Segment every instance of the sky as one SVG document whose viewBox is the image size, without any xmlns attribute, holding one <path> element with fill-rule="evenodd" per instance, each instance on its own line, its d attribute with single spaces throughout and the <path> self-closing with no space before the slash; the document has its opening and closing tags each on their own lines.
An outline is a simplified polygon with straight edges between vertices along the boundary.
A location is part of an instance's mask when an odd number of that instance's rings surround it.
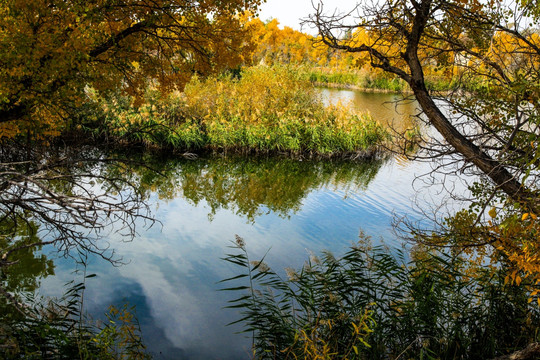
<svg viewBox="0 0 540 360">
<path fill-rule="evenodd" d="M 310 33 L 314 32 L 308 28 L 301 29 L 300 24 L 300 18 L 306 18 L 314 12 L 312 0 L 267 0 L 260 8 L 259 17 L 264 21 L 273 18 L 277 18 L 282 26 L 288 26 L 296 30 L 301 30 Z M 358 0 L 324 0 L 324 6 L 325 12 L 333 12 L 336 8 L 342 12 L 350 11 L 356 4 Z M 318 3 L 318 0 L 313 0 L 313 3 Z"/>
</svg>

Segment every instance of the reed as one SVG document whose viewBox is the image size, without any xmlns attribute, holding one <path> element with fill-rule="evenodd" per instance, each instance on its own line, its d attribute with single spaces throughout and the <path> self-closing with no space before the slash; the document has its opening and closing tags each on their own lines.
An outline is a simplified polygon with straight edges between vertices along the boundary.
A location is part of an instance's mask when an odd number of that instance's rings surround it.
<svg viewBox="0 0 540 360">
<path fill-rule="evenodd" d="M 105 315 L 106 321 L 96 321 L 91 319 L 85 314 L 83 296 L 85 286 L 84 282 L 80 283 L 72 282 L 66 284 L 66 291 L 63 297 L 59 299 L 53 298 L 47 299 L 37 296 L 33 293 L 22 293 L 17 296 L 24 295 L 24 302 L 14 303 L 3 299 L 0 303 L 0 358 L 8 360 L 13 359 L 69 359 L 108 360 L 131 359 L 143 360 L 151 358 L 141 338 L 141 332 L 134 307 L 125 304 L 121 307 L 111 306 Z M 84 278 L 96 276 L 92 274 Z"/>
<path fill-rule="evenodd" d="M 537 305 L 528 302 L 527 289 L 505 283 L 505 268 L 473 267 L 466 258 L 438 251 L 417 251 L 408 255 L 403 250 L 378 247 L 370 248 L 364 240 L 339 257 L 324 252 L 320 257 L 312 256 L 301 269 L 287 269 L 286 275 L 271 269 L 262 261 L 250 261 L 243 238 L 237 237 L 233 252 L 223 259 L 239 268 L 239 274 L 223 281 L 226 291 L 236 292 L 237 297 L 229 302 L 229 308 L 240 311 L 238 322 L 244 324 L 244 330 L 253 336 L 253 353 L 259 359 L 487 359 L 523 348 L 530 342 L 538 340 L 540 314 Z"/>
<path fill-rule="evenodd" d="M 318 85 L 323 86 L 361 89 L 366 91 L 395 92 L 410 92 L 410 87 L 402 80 L 394 76 L 389 75 L 383 72 L 379 72 L 374 70 L 367 71 L 363 69 L 358 70 L 354 69 L 338 69 L 303 66 L 298 66 L 296 70 L 303 79 L 307 79 L 311 82 Z M 450 79 L 444 76 L 429 73 L 426 77 L 426 84 L 429 90 L 434 91 L 450 91 L 459 89 L 459 85 L 455 79 Z M 477 87 L 472 81 L 465 87 L 467 89 Z"/>
<path fill-rule="evenodd" d="M 185 150 L 210 150 L 222 152 L 231 151 L 242 153 L 286 153 L 301 155 L 333 157 L 338 156 L 371 156 L 388 138 L 388 133 L 367 114 L 360 114 L 341 104 L 326 106 L 316 89 L 293 68 L 277 66 L 272 68 L 264 67 L 254 67 L 244 70 L 239 77 L 224 75 L 203 79 L 194 78 L 183 91 L 164 98 L 156 91 L 149 91 L 143 105 L 137 108 L 133 107 L 131 98 L 116 97 L 105 100 L 95 96 L 93 105 L 81 118 L 82 128 L 96 136 L 122 142 L 143 144 L 150 147 L 171 148 Z"/>
</svg>

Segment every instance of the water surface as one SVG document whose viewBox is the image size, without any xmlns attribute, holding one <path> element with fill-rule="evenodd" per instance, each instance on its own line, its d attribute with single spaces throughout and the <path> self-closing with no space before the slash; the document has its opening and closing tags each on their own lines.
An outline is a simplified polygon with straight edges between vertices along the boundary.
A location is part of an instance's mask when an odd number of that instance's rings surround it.
<svg viewBox="0 0 540 360">
<path fill-rule="evenodd" d="M 412 128 L 415 124 L 416 115 L 419 114 L 418 103 L 411 97 L 407 97 L 401 94 L 376 92 L 365 92 L 353 90 L 330 88 L 321 89 L 322 98 L 328 103 L 335 103 L 340 102 L 345 105 L 349 105 L 356 111 L 369 113 L 373 119 L 377 121 L 384 126 L 388 126 L 400 132 Z"/>
</svg>

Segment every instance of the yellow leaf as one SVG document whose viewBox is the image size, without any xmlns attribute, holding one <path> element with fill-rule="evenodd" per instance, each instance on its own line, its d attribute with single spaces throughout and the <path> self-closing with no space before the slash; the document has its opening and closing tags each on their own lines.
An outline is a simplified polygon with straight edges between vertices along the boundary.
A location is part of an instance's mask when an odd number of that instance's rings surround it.
<svg viewBox="0 0 540 360">
<path fill-rule="evenodd" d="M 522 221 L 526 220 L 529 216 L 529 213 L 524 213 L 522 216 Z"/>
<path fill-rule="evenodd" d="M 530 213 L 531 218 L 534 220 L 538 219 L 537 218 L 537 215 L 533 213 Z"/>
<path fill-rule="evenodd" d="M 497 214 L 496 210 L 493 206 L 493 208 L 490 209 L 492 210 L 489 210 L 488 214 L 493 218 L 495 218 Z"/>
</svg>

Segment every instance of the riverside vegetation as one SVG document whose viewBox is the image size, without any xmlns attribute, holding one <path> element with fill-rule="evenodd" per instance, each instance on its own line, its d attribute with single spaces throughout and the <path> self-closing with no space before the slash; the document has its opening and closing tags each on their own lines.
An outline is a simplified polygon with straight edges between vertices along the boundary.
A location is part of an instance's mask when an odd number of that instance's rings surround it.
<svg viewBox="0 0 540 360">
<path fill-rule="evenodd" d="M 131 107 L 133 98 L 118 96 L 107 99 L 95 97 L 93 104 L 87 104 L 86 111 L 82 113 L 79 128 L 94 135 L 98 139 L 112 139 L 131 144 L 141 144 L 148 147 L 195 151 L 210 150 L 221 152 L 254 153 L 285 153 L 291 155 L 362 158 L 373 156 L 389 137 L 388 132 L 366 113 L 357 114 L 344 104 L 325 105 L 317 90 L 294 68 L 283 66 L 258 66 L 247 68 L 241 71 L 202 79 L 196 77 L 189 82 L 182 93 L 174 93 L 164 98 L 157 90 L 147 92 L 145 102 L 139 107 Z"/>
<path fill-rule="evenodd" d="M 230 307 L 241 309 L 241 319 L 254 337 L 254 354 L 259 358 L 368 359 L 404 358 L 449 359 L 488 359 L 507 354 L 536 342 L 527 356 L 525 351 L 501 358 L 538 359 L 540 288 L 539 225 L 540 200 L 539 125 L 539 6 L 534 2 L 520 1 L 512 8 L 474 1 L 419 0 L 399 2 L 362 2 L 349 13 L 327 12 L 321 3 L 308 21 L 320 33 L 320 42 L 336 50 L 345 59 L 347 54 L 361 61 L 363 55 L 375 72 L 383 72 L 387 77 L 407 84 L 418 102 L 429 125 L 438 130 L 441 137 L 430 139 L 424 149 L 427 157 L 439 160 L 438 169 L 446 175 L 457 170 L 471 176 L 465 208 L 451 215 L 434 214 L 434 224 L 425 230 L 416 225 L 408 228 L 408 238 L 415 244 L 408 259 L 396 257 L 397 251 L 365 250 L 354 248 L 338 259 L 328 254 L 320 261 L 313 261 L 300 270 L 290 271 L 288 280 L 257 262 L 251 263 L 240 238 L 235 251 L 224 259 L 241 267 L 240 274 L 226 281 L 241 281 L 225 290 L 242 292 Z M 439 70 L 457 80 L 451 87 L 458 90 L 440 95 L 429 90 L 447 85 L 430 85 L 428 74 Z M 464 197 L 451 188 L 451 196 Z"/>
<path fill-rule="evenodd" d="M 245 324 L 245 332 L 253 336 L 253 357 L 259 359 L 425 359 L 487 359 L 522 348 L 536 340 L 540 331 L 540 312 L 536 304 L 531 303 L 528 290 L 505 280 L 508 270 L 505 264 L 492 268 L 472 262 L 464 255 L 420 247 L 409 253 L 402 250 L 371 246 L 369 238 L 361 233 L 359 242 L 339 258 L 326 251 L 320 257 L 313 254 L 301 269 L 288 268 L 285 273 L 269 268 L 262 259 L 250 260 L 244 240 L 238 236 L 224 260 L 238 267 L 239 275 L 223 280 L 224 291 L 234 291 L 238 297 L 230 301 L 229 308 L 240 309 L 240 317 L 237 321 Z"/>
<path fill-rule="evenodd" d="M 84 282 L 68 284 L 65 298 L 56 300 L 39 298 L 32 295 L 39 285 L 38 278 L 53 273 L 51 264 L 24 279 L 33 283 L 32 287 L 16 286 L 12 279 L 19 276 L 17 263 L 27 255 L 33 258 L 45 245 L 61 242 L 60 248 L 69 249 L 81 254 L 87 251 L 103 255 L 85 237 L 84 230 L 70 230 L 75 223 L 94 231 L 110 221 L 111 214 L 120 208 L 108 209 L 124 184 L 133 179 L 123 179 L 120 172 L 105 173 L 93 167 L 100 155 L 77 156 L 86 153 L 79 144 L 77 153 L 55 154 L 54 144 L 81 139 L 86 143 L 128 148 L 139 145 L 147 150 L 158 149 L 179 152 L 229 152 L 245 154 L 285 154 L 296 157 L 373 158 L 389 137 L 387 131 L 367 114 L 355 114 L 345 105 L 326 106 L 311 83 L 287 66 L 260 67 L 206 77 L 194 77 L 182 91 L 166 95 L 152 85 L 139 102 L 137 97 L 116 92 L 105 94 L 89 87 L 85 89 L 86 99 L 73 114 L 68 123 L 61 125 L 47 124 L 46 129 L 30 128 L 13 133 L 4 123 L 2 154 L 3 177 L 6 188 L 2 201 L 25 205 L 29 200 L 23 199 L 29 188 L 39 193 L 37 204 L 31 208 L 7 207 L 0 265 L 3 315 L 0 330 L 0 354 L 7 359 L 28 358 L 147 358 L 133 308 L 110 308 L 106 323 L 96 322 L 86 317 L 83 306 Z M 100 203 L 102 196 L 89 193 L 84 189 L 87 179 L 98 179 L 99 183 L 110 181 L 110 202 Z M 27 232 L 22 226 L 29 210 L 36 221 Z M 63 209 L 83 200 L 81 204 L 93 204 L 94 208 Z M 125 192 L 139 194 L 145 189 L 142 183 L 138 188 L 131 187 Z M 251 217 L 257 210 L 238 204 Z M 48 241 L 35 234 L 57 237 L 57 240 Z M 125 207 L 126 217 L 119 220 L 129 222 L 130 209 Z M 59 216 L 50 218 L 46 211 L 52 211 Z M 103 216 L 97 215 L 101 210 L 98 204 L 104 205 Z M 278 198 L 285 203 L 297 200 Z M 75 220 L 68 220 L 70 216 L 82 216 Z M 75 170 L 84 163 L 85 170 Z M 59 210 L 53 204 L 62 204 Z"/>
<path fill-rule="evenodd" d="M 281 65 L 285 64 L 294 68 L 302 77 L 318 85 L 361 89 L 368 91 L 403 92 L 410 92 L 409 86 L 397 76 L 385 72 L 380 69 L 370 67 L 371 59 L 369 55 L 359 52 L 353 53 L 349 52 L 337 51 L 327 44 L 323 43 L 320 36 L 314 36 L 293 29 L 286 26 L 280 29 L 278 20 L 274 19 L 264 22 L 257 18 L 246 20 L 246 27 L 253 42 L 256 46 L 251 56 L 251 62 L 255 64 L 276 65 Z M 427 63 L 423 68 L 426 78 L 426 82 L 430 90 L 445 91 L 454 90 L 465 85 L 459 82 L 454 66 L 438 66 L 434 63 Z M 348 29 L 345 34 L 344 40 L 353 44 L 362 42 L 369 43 L 376 42 L 376 34 L 360 29 Z M 380 44 L 384 47 L 399 47 L 399 44 L 391 43 L 390 45 Z"/>
<path fill-rule="evenodd" d="M 156 89 L 147 91 L 142 104 L 134 106 L 135 98 L 117 93 L 103 97 L 91 89 L 86 89 L 89 100 L 80 107 L 71 121 L 58 134 L 48 134 L 43 138 L 54 144 L 84 138 L 85 143 L 110 145 L 124 149 L 139 145 L 147 150 L 158 149 L 179 152 L 228 152 L 246 154 L 285 154 L 295 157 L 373 158 L 389 137 L 387 131 L 367 114 L 355 114 L 345 105 L 326 106 L 311 83 L 292 69 L 280 66 L 270 67 L 251 67 L 234 76 L 231 72 L 205 78 L 194 78 L 183 91 L 164 96 Z M 84 282 L 68 284 L 65 298 L 56 300 L 40 299 L 32 295 L 40 283 L 36 281 L 33 287 L 15 286 L 11 280 L 21 268 L 4 261 L 2 268 L 2 288 L 16 296 L 3 298 L 4 313 L 0 333 L 2 343 L 1 354 L 7 358 L 71 358 L 81 356 L 88 358 L 147 358 L 133 307 L 111 308 L 104 324 L 87 318 L 83 308 Z M 97 179 L 101 183 L 110 181 L 111 196 L 116 196 L 124 184 L 133 183 L 125 192 L 143 195 L 145 185 L 125 176 L 131 172 L 122 167 L 96 170 L 94 161 L 102 155 L 87 154 L 79 144 L 78 157 L 71 152 L 55 155 L 54 149 L 42 150 L 43 143 L 36 142 L 31 150 L 27 151 L 19 136 L 10 139 L 4 139 L 3 153 L 5 169 L 22 169 L 33 186 L 50 191 L 42 196 L 45 201 L 78 202 L 79 191 L 85 182 L 81 178 Z M 38 244 L 50 244 L 35 234 L 48 234 L 47 228 L 38 226 L 26 233 L 19 224 L 25 214 L 15 209 L 8 212 L 15 222 L 3 230 L 7 242 L 1 246 L 7 254 L 16 253 L 19 262 L 23 257 L 21 248 L 31 257 L 43 247 Z M 231 206 L 211 193 L 214 186 L 204 189 L 205 181 L 195 181 L 196 188 L 187 189 L 194 202 L 204 195 L 212 206 Z M 297 203 L 303 193 L 276 197 L 276 210 L 285 216 Z M 58 237 L 70 248 L 73 240 L 76 247 L 86 242 L 81 232 Z M 11 179 L 14 197 L 24 196 L 25 181 L 16 177 Z M 374 173 L 369 170 L 355 175 L 357 168 L 351 165 L 348 176 L 357 177 L 360 185 Z M 259 210 L 251 204 L 238 203 L 238 209 L 251 218 Z M 38 273 L 32 274 L 25 281 L 38 278 L 53 271 L 50 263 Z M 41 160 L 29 159 L 28 164 L 41 164 L 22 168 L 18 161 L 29 154 Z M 75 221 L 81 224 L 91 221 L 89 226 L 101 226 L 88 216 Z M 307 176 L 314 181 L 320 181 L 320 169 Z M 101 253 L 91 246 L 87 250 L 80 248 L 77 252 Z M 152 176 L 153 171 L 143 166 L 145 177 Z M 290 165 L 285 159 L 270 167 Z M 163 192 L 173 191 L 165 184 Z M 41 202 L 33 211 L 40 211 Z M 266 171 L 260 176 L 269 177 Z M 4 196 L 12 195 L 10 189 Z M 85 203 L 96 201 L 88 198 Z M 245 169 L 238 169 L 242 175 Z"/>
</svg>

